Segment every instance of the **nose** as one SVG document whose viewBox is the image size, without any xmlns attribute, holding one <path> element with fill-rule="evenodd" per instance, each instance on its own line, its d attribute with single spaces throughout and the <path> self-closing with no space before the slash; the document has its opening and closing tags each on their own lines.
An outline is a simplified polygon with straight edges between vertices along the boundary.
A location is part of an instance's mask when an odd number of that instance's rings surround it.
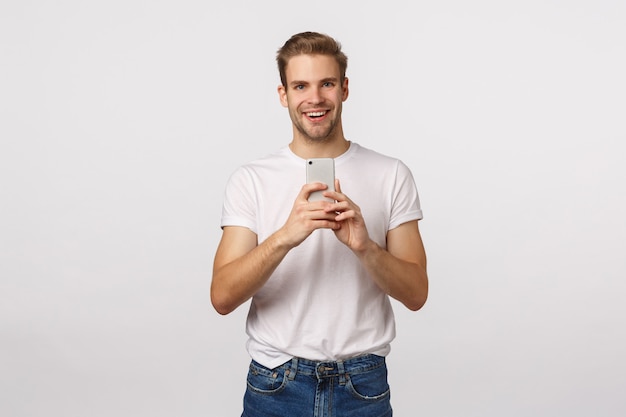
<svg viewBox="0 0 626 417">
<path fill-rule="evenodd" d="M 309 101 L 314 104 L 318 104 L 322 102 L 323 98 L 319 87 L 314 87 L 310 89 L 310 92 Z"/>
</svg>

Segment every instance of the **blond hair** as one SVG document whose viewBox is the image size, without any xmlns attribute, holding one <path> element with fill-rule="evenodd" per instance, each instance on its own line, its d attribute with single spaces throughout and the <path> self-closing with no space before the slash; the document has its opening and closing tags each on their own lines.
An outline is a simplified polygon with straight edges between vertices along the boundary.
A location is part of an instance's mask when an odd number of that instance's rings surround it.
<svg viewBox="0 0 626 417">
<path fill-rule="evenodd" d="M 281 81 L 282 85 L 286 87 L 286 67 L 288 62 L 292 57 L 303 54 L 315 54 L 332 56 L 339 65 L 341 79 L 339 80 L 343 83 L 347 67 L 347 57 L 341 50 L 341 44 L 331 37 L 327 35 L 315 32 L 303 32 L 294 35 L 278 50 L 276 58 Z"/>
</svg>

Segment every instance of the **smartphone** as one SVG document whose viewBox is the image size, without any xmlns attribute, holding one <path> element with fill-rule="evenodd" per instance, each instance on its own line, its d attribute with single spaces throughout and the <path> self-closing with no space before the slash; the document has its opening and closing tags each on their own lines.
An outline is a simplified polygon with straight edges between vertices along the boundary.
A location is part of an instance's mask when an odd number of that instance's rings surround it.
<svg viewBox="0 0 626 417">
<path fill-rule="evenodd" d="M 334 182 L 335 184 L 335 175 L 334 158 L 312 158 L 306 160 L 306 183 L 321 182 L 327 185 L 329 189 L 325 190 L 312 192 L 309 196 L 309 201 L 314 201 L 325 200 L 331 202 L 335 201 L 322 195 L 323 192 L 328 190 L 335 191 Z"/>
</svg>

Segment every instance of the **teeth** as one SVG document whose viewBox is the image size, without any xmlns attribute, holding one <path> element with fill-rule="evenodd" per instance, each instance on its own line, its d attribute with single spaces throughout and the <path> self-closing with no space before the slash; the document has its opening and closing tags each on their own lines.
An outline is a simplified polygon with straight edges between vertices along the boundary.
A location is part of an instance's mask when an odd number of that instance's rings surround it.
<svg viewBox="0 0 626 417">
<path fill-rule="evenodd" d="M 319 112 L 310 112 L 305 114 L 309 117 L 319 117 L 324 115 L 325 113 L 325 111 L 321 111 Z"/>
</svg>

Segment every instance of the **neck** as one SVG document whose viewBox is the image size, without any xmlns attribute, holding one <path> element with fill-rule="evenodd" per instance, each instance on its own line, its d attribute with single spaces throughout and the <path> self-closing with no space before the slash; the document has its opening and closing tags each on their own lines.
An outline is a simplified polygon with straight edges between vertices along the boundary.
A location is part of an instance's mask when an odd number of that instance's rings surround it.
<svg viewBox="0 0 626 417">
<path fill-rule="evenodd" d="M 293 129 L 293 138 L 289 146 L 292 152 L 303 159 L 327 157 L 335 158 L 346 152 L 350 146 L 350 142 L 344 136 L 340 123 L 334 130 L 331 135 L 325 138 L 318 139 L 314 139 L 304 134 L 294 126 Z"/>
<path fill-rule="evenodd" d="M 350 146 L 350 141 L 346 140 L 343 136 L 333 140 L 315 141 L 317 140 L 298 140 L 294 139 L 289 145 L 292 152 L 296 155 L 304 159 L 313 158 L 319 158 L 326 157 L 335 158 L 346 152 Z"/>
</svg>

